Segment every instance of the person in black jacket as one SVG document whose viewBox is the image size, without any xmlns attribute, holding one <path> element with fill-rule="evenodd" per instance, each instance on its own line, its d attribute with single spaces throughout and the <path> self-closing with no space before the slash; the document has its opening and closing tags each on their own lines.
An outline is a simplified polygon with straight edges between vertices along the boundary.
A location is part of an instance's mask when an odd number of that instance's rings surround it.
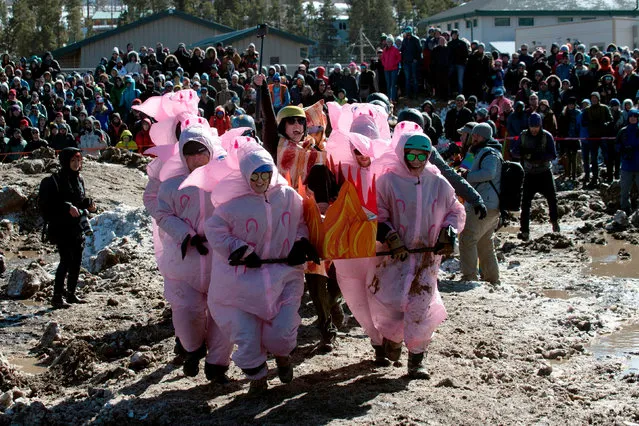
<svg viewBox="0 0 639 426">
<path fill-rule="evenodd" d="M 54 288 L 52 303 L 54 308 L 60 308 L 69 307 L 68 303 L 86 303 L 75 294 L 81 263 L 84 246 L 85 234 L 91 231 L 86 215 L 86 211 L 95 212 L 96 206 L 91 198 L 86 197 L 84 181 L 80 175 L 82 167 L 82 157 L 81 150 L 77 148 L 65 148 L 60 153 L 59 157 L 61 170 L 50 177 L 43 180 L 40 186 L 40 202 L 45 211 L 45 216 L 48 221 L 48 228 L 47 235 L 50 242 L 56 244 L 60 257 L 60 262 L 55 275 Z M 64 283 L 67 277 L 67 291 L 64 293 Z"/>
<path fill-rule="evenodd" d="M 457 95 L 455 102 L 455 106 L 447 112 L 444 125 L 445 134 L 446 138 L 452 141 L 455 141 L 459 139 L 458 129 L 462 128 L 466 123 L 473 121 L 472 113 L 469 109 L 465 107 L 465 97 L 462 95 Z"/>
</svg>

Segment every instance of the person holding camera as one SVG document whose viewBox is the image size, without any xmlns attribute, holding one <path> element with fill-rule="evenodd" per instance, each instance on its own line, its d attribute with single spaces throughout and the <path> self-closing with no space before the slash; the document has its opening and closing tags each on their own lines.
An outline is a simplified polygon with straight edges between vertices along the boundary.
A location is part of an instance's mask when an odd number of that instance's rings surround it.
<svg viewBox="0 0 639 426">
<path fill-rule="evenodd" d="M 76 295 L 76 290 L 84 246 L 85 235 L 92 233 L 88 218 L 88 212 L 96 212 L 96 207 L 94 201 L 86 196 L 84 180 L 80 175 L 83 161 L 81 150 L 73 147 L 67 147 L 60 152 L 59 159 L 61 167 L 60 171 L 44 179 L 41 184 L 39 193 L 40 203 L 48 225 L 47 236 L 49 241 L 57 245 L 60 261 L 55 276 L 52 304 L 54 308 L 67 308 L 70 304 L 87 303 Z M 67 290 L 64 292 L 64 283 L 67 278 Z"/>
</svg>

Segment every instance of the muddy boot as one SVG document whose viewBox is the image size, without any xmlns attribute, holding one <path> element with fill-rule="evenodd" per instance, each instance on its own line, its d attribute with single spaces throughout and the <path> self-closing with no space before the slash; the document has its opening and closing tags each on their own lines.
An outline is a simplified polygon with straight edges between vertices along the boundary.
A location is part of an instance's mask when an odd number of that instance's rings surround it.
<svg viewBox="0 0 639 426">
<path fill-rule="evenodd" d="M 558 222 L 559 221 L 555 221 L 553 222 L 552 223 L 552 231 L 555 233 L 559 233 L 560 231 L 560 226 Z"/>
<path fill-rule="evenodd" d="M 184 362 L 183 369 L 184 374 L 189 377 L 195 377 L 199 372 L 199 363 L 206 355 L 207 350 L 205 345 L 203 344 L 200 348 L 195 351 L 191 352 L 187 352 Z"/>
<path fill-rule="evenodd" d="M 392 361 L 397 361 L 400 359 L 402 347 L 402 342 L 397 343 L 383 338 L 383 345 L 385 356 L 388 359 Z"/>
<path fill-rule="evenodd" d="M 341 329 L 345 324 L 345 314 L 341 302 L 335 304 L 331 309 L 331 319 L 332 323 L 337 330 Z"/>
<path fill-rule="evenodd" d="M 71 304 L 85 304 L 88 302 L 85 300 L 80 298 L 75 295 L 75 292 L 71 293 L 67 293 L 66 297 L 66 301 Z"/>
<path fill-rule="evenodd" d="M 229 368 L 229 366 L 220 365 L 212 364 L 205 362 L 205 372 L 206 378 L 210 381 L 214 383 L 221 384 L 226 384 L 230 382 L 230 381 L 226 374 Z"/>
<path fill-rule="evenodd" d="M 64 301 L 62 294 L 54 294 L 51 302 L 54 309 L 63 309 L 71 307 L 68 303 Z"/>
<path fill-rule="evenodd" d="M 517 238 L 522 240 L 523 241 L 529 241 L 530 237 L 529 232 L 525 231 L 522 231 L 517 234 Z"/>
<path fill-rule="evenodd" d="M 276 356 L 275 358 L 276 360 L 278 377 L 279 377 L 282 383 L 290 383 L 293 379 L 293 366 L 290 360 L 290 356 Z"/>
<path fill-rule="evenodd" d="M 373 345 L 374 351 L 375 351 L 375 355 L 374 364 L 377 366 L 383 367 L 387 367 L 391 365 L 391 363 L 386 357 L 385 353 L 384 346 L 380 345 Z"/>
<path fill-rule="evenodd" d="M 425 352 L 415 354 L 408 352 L 408 364 L 407 368 L 408 372 L 408 376 L 412 379 L 418 379 L 427 380 L 431 378 L 428 372 L 423 363 L 425 356 Z"/>
<path fill-rule="evenodd" d="M 247 395 L 252 397 L 257 396 L 263 395 L 267 391 L 268 387 L 267 377 L 263 377 L 263 378 L 255 380 L 251 380 L 249 389 Z"/>
</svg>

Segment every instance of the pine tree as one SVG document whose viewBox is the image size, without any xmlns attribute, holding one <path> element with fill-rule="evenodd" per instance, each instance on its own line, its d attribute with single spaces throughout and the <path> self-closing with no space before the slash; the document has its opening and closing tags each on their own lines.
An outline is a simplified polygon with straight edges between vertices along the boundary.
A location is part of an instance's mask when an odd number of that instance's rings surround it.
<svg viewBox="0 0 639 426">
<path fill-rule="evenodd" d="M 67 16 L 66 18 L 67 22 L 68 34 L 68 42 L 73 43 L 82 40 L 82 34 L 81 27 L 82 13 L 81 9 L 82 5 L 81 0 L 66 0 L 64 5 L 67 12 Z"/>
<path fill-rule="evenodd" d="M 336 41 L 337 31 L 334 25 L 337 15 L 337 11 L 331 0 L 324 0 L 322 7 L 320 9 L 318 23 L 319 56 L 324 60 L 331 61 L 335 56 L 337 39 Z"/>
<path fill-rule="evenodd" d="M 39 0 L 34 5 L 34 10 L 36 17 L 36 26 L 38 34 L 32 45 L 32 52 L 42 52 L 48 50 L 52 50 L 59 47 L 59 40 L 56 38 L 61 26 L 62 12 L 62 0 Z"/>
<path fill-rule="evenodd" d="M 282 5 L 280 0 L 271 0 L 271 4 L 268 9 L 267 16 L 267 21 L 269 25 L 275 28 L 281 28 L 283 23 L 283 19 L 282 19 L 284 12 L 282 9 Z"/>
<path fill-rule="evenodd" d="M 302 23 L 304 20 L 303 12 L 303 8 L 301 0 L 285 0 L 286 5 L 285 8 L 286 12 L 283 20 L 284 26 L 284 30 L 294 34 L 298 34 L 300 35 L 304 34 L 304 29 Z"/>
<path fill-rule="evenodd" d="M 397 15 L 397 24 L 400 29 L 408 25 L 414 25 L 413 6 L 411 0 L 395 0 L 395 8 Z"/>
<path fill-rule="evenodd" d="M 37 35 L 36 28 L 36 17 L 31 3 L 27 0 L 14 0 L 12 7 L 12 16 L 6 28 L 7 32 L 7 39 L 11 52 L 17 55 L 28 55 L 32 50 L 32 43 Z"/>
</svg>

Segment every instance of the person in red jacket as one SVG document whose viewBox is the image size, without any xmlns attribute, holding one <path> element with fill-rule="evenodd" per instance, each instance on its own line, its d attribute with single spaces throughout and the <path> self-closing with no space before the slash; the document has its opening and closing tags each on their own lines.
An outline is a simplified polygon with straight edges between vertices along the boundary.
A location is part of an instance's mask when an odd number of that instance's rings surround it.
<svg viewBox="0 0 639 426">
<path fill-rule="evenodd" d="M 138 148 L 137 152 L 142 153 L 154 145 L 151 139 L 150 134 L 151 122 L 149 118 L 144 118 L 142 122 L 142 127 L 140 131 L 135 135 L 135 142 Z"/>
<path fill-rule="evenodd" d="M 218 106 L 215 110 L 215 114 L 209 119 L 209 123 L 211 127 L 217 129 L 219 137 L 225 133 L 225 132 L 231 128 L 231 123 L 230 119 L 227 115 L 223 106 Z"/>
<path fill-rule="evenodd" d="M 401 53 L 398 48 L 394 45 L 392 37 L 388 37 L 386 41 L 386 46 L 384 49 L 381 59 L 385 74 L 387 89 L 387 93 L 390 97 L 391 101 L 397 101 L 397 80 L 399 69 L 399 65 L 401 61 Z"/>
</svg>

